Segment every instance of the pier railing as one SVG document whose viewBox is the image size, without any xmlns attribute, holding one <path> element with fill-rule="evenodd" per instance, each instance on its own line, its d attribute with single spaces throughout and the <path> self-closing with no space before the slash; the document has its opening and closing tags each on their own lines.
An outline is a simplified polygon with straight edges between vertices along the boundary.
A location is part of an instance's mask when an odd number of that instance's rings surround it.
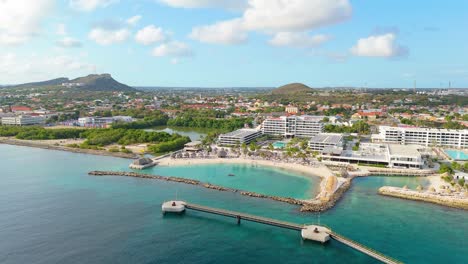
<svg viewBox="0 0 468 264">
<path fill-rule="evenodd" d="M 334 239 L 361 252 L 381 261 L 385 263 L 397 264 L 401 264 L 404 263 L 395 259 L 385 255 L 379 252 L 360 243 L 350 239 L 342 235 L 338 234 L 334 232 L 330 232 L 330 236 Z"/>
</svg>

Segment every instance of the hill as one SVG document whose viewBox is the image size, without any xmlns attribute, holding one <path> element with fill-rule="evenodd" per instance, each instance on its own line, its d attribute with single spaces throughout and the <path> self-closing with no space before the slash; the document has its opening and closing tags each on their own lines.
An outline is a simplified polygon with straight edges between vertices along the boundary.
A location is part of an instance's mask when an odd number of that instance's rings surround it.
<svg viewBox="0 0 468 264">
<path fill-rule="evenodd" d="M 313 89 L 301 83 L 292 83 L 280 87 L 273 90 L 272 93 L 274 95 L 285 95 L 294 94 L 311 92 L 312 90 Z"/>
<path fill-rule="evenodd" d="M 35 88 L 57 86 L 65 86 L 74 89 L 84 91 L 138 91 L 131 87 L 116 81 L 110 74 L 92 74 L 87 76 L 78 78 L 71 80 L 68 78 L 59 78 L 46 81 L 28 83 L 16 85 L 5 87 L 6 88 Z"/>
<path fill-rule="evenodd" d="M 61 85 L 61 84 L 69 81 L 69 79 L 67 78 L 61 77 L 63 78 L 58 78 L 50 80 L 38 82 L 34 82 L 17 85 L 11 86 L 9 87 L 18 87 L 22 88 L 31 87 L 35 87 L 52 86 Z"/>
<path fill-rule="evenodd" d="M 110 74 L 92 74 L 87 76 L 74 79 L 68 82 L 72 84 L 76 84 L 76 88 L 80 90 L 97 91 L 136 91 L 136 89 L 116 81 Z"/>
</svg>

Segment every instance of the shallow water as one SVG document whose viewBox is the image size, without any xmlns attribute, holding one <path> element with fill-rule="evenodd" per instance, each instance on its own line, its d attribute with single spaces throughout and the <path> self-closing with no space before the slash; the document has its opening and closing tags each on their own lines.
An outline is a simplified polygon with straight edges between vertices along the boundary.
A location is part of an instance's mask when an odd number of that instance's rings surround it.
<svg viewBox="0 0 468 264">
<path fill-rule="evenodd" d="M 239 227 L 230 219 L 193 212 L 180 216 L 161 216 L 160 206 L 163 201 L 172 198 L 177 189 L 180 197 L 191 202 L 264 216 L 299 223 L 314 223 L 318 221 L 318 214 L 298 212 L 298 207 L 268 200 L 251 198 L 228 192 L 221 192 L 194 186 L 169 182 L 122 177 L 100 177 L 86 176 L 89 170 L 113 170 L 126 169 L 129 161 L 121 159 L 13 146 L 0 145 L 0 263 L 279 263 L 377 263 L 372 259 L 334 241 L 325 245 L 302 241 L 298 232 L 244 222 Z M 424 182 L 417 178 L 395 177 L 370 177 L 355 179 L 350 190 L 334 208 L 320 215 L 320 221 L 342 234 L 407 263 L 468 263 L 468 212 L 430 204 L 380 196 L 376 192 L 381 185 L 402 186 L 406 184 L 415 186 Z M 190 172 L 194 169 L 187 166 L 186 171 Z"/>
</svg>

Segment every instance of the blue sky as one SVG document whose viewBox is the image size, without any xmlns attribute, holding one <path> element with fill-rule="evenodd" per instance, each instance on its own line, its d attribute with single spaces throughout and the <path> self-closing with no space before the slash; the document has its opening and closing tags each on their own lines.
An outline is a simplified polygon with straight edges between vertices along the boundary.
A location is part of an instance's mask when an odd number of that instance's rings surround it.
<svg viewBox="0 0 468 264">
<path fill-rule="evenodd" d="M 18 83 L 66 76 L 71 78 L 91 73 L 111 73 L 118 81 L 137 86 L 237 87 L 276 86 L 292 82 L 302 82 L 312 87 L 335 86 L 412 87 L 415 79 L 418 87 L 446 87 L 450 80 L 453 87 L 468 87 L 468 22 L 467 16 L 468 2 L 463 0 L 443 1 L 417 1 L 387 0 L 375 1 L 353 0 L 102 0 L 4 0 L 0 2 L 0 83 Z"/>
</svg>

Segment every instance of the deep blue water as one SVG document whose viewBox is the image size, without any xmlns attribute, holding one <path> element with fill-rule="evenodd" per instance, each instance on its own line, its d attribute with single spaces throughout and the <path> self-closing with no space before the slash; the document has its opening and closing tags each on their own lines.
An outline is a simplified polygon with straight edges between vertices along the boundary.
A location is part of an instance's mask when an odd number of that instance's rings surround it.
<svg viewBox="0 0 468 264">
<path fill-rule="evenodd" d="M 177 190 L 181 198 L 196 203 L 254 214 L 299 223 L 316 223 L 317 214 L 299 212 L 296 206 L 267 200 L 250 198 L 233 193 L 216 191 L 189 185 L 160 181 L 120 177 L 97 177 L 87 176 L 87 171 L 99 169 L 126 169 L 128 160 L 12 146 L 0 145 L 0 263 L 376 263 L 374 260 L 334 241 L 325 245 L 302 241 L 298 232 L 244 222 L 238 227 L 233 220 L 189 211 L 183 216 L 162 216 L 160 206 L 163 201 L 172 198 Z M 407 263 L 468 263 L 468 212 L 430 204 L 379 196 L 376 192 L 381 185 L 402 186 L 406 184 L 414 186 L 425 181 L 417 178 L 402 178 L 369 177 L 356 179 L 353 186 L 335 208 L 321 214 L 320 221 L 342 234 Z"/>
</svg>

